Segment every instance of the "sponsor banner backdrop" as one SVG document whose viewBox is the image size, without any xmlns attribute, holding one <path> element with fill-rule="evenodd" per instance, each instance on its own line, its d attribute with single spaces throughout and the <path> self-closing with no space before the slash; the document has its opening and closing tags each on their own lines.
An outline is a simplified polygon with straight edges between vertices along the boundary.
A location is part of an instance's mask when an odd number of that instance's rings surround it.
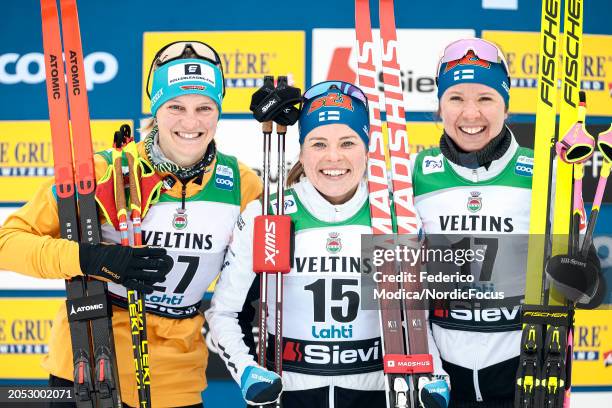
<svg viewBox="0 0 612 408">
<path fill-rule="evenodd" d="M 437 64 L 445 46 L 452 41 L 458 38 L 474 37 L 476 32 L 472 29 L 398 29 L 397 34 L 399 45 L 399 62 L 402 68 L 401 73 L 407 111 L 437 111 L 437 101 L 435 81 Z M 312 83 L 328 80 L 342 80 L 357 83 L 357 59 L 358 55 L 356 47 L 355 33 L 353 29 L 314 29 L 312 33 Z M 380 44 L 379 29 L 373 30 L 374 54 L 379 79 L 382 75 L 378 49 Z"/>
<path fill-rule="evenodd" d="M 572 371 L 572 385 L 581 386 L 609 386 L 612 382 L 612 331 L 610 325 L 612 321 L 612 310 L 578 310 L 576 313 L 574 339 L 574 359 Z"/>
<path fill-rule="evenodd" d="M 490 31 L 484 30 L 481 36 L 499 45 L 507 59 L 511 78 L 511 88 L 510 113 L 535 114 L 537 98 L 537 84 L 540 38 L 539 33 L 530 32 Z M 612 35 L 594 35 L 584 34 L 583 42 L 582 89 L 586 91 L 588 115 L 609 116 L 612 111 Z M 559 39 L 559 45 L 563 44 L 563 35 Z M 561 78 L 561 71 L 559 67 L 558 78 Z M 561 63 L 557 65 L 561 67 Z"/>
<path fill-rule="evenodd" d="M 220 31 L 218 32 L 145 32 L 143 36 L 143 52 L 142 113 L 150 113 L 150 102 L 146 92 L 147 75 L 155 53 L 165 45 L 174 41 L 195 40 L 209 44 L 219 53 L 223 66 L 226 85 L 226 93 L 223 103 L 223 113 L 250 113 L 249 106 L 253 92 L 263 84 L 263 76 L 268 75 L 287 75 L 297 87 L 303 89 L 305 81 L 305 33 L 301 31 Z"/>
<path fill-rule="evenodd" d="M 215 138 L 219 151 L 235 156 L 243 163 L 255 170 L 261 178 L 263 174 L 263 137 L 261 124 L 253 119 L 245 119 L 227 120 L 221 119 L 218 125 Z M 298 124 L 289 127 L 285 136 L 286 173 L 297 160 L 299 155 L 300 147 L 298 139 Z M 276 182 L 278 177 L 277 166 L 277 137 L 274 129 L 272 136 L 271 161 L 271 177 L 273 181 L 271 192 L 276 192 Z"/>
<path fill-rule="evenodd" d="M 41 379 L 48 378 L 48 374 L 40 367 L 41 359 L 48 351 L 48 344 L 52 323 L 59 308 L 64 299 L 58 298 L 9 298 L 0 300 L 0 379 Z"/>
<path fill-rule="evenodd" d="M 0 121 L 0 203 L 23 202 L 30 200 L 43 182 L 54 176 L 52 147 L 51 142 L 51 133 L 48 121 Z M 113 134 L 124 123 L 132 124 L 132 120 L 92 120 L 91 127 L 94 151 L 100 151 L 111 147 Z"/>
</svg>

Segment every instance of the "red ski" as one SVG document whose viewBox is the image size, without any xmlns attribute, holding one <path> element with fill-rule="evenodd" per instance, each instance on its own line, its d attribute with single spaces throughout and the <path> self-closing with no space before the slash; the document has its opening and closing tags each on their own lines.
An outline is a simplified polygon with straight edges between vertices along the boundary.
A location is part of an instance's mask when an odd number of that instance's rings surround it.
<svg viewBox="0 0 612 408">
<path fill-rule="evenodd" d="M 55 189 L 57 194 L 61 236 L 75 241 L 99 243 L 101 239 L 95 196 L 95 175 L 83 59 L 76 4 L 74 0 L 60 0 L 66 67 L 62 55 L 62 45 L 56 0 L 41 0 L 41 8 L 47 89 L 55 172 Z M 70 328 L 73 355 L 75 394 L 77 407 L 121 407 L 112 329 L 111 310 L 107 296 L 107 286 L 103 281 L 74 278 L 66 282 L 67 299 L 66 303 Z M 68 80 L 69 104 L 67 99 L 64 74 Z M 72 144 L 68 119 L 69 110 L 72 127 Z"/>
<path fill-rule="evenodd" d="M 405 107 L 401 83 L 393 0 L 380 0 L 379 9 L 384 95 L 379 95 L 376 89 L 376 71 L 368 0 L 356 0 L 356 31 L 358 46 L 358 73 L 359 85 L 366 94 L 370 104 L 370 148 L 368 160 L 368 183 L 373 234 L 393 234 L 385 151 L 389 151 L 393 197 L 393 206 L 398 234 L 417 237 L 419 231 L 413 195 L 408 139 L 406 130 Z M 402 318 L 402 305 L 399 300 L 385 299 L 380 301 L 381 331 L 388 407 L 418 407 L 418 378 L 433 372 L 432 358 L 428 351 L 426 314 L 422 305 L 408 301 L 404 301 Z M 417 282 L 402 287 L 395 283 L 386 282 L 377 284 L 377 289 L 392 292 L 402 289 L 419 292 L 422 286 Z M 385 107 L 389 142 L 387 147 L 383 138 L 381 111 Z M 396 265 L 385 263 L 382 274 L 396 275 Z M 412 267 L 400 265 L 402 272 L 418 272 L 419 264 Z M 405 323 L 406 336 L 402 329 Z"/>
</svg>

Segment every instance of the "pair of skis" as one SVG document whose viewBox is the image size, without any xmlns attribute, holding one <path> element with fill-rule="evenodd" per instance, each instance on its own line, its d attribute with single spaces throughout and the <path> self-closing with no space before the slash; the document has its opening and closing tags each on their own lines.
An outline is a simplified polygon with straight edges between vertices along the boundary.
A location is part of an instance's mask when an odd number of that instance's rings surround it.
<svg viewBox="0 0 612 408">
<path fill-rule="evenodd" d="M 375 85 L 377 75 L 370 17 L 369 0 L 356 0 L 355 7 L 356 31 L 358 50 L 358 83 L 369 100 L 370 128 L 370 145 L 368 157 L 368 181 L 370 210 L 373 234 L 377 235 L 394 233 L 385 154 L 388 147 L 391 171 L 390 177 L 393 193 L 393 206 L 398 234 L 418 236 L 418 225 L 413 193 L 408 140 L 406 129 L 405 110 L 398 58 L 398 44 L 396 32 L 393 0 L 379 0 L 379 11 L 384 95 L 379 95 Z M 419 382 L 433 372 L 432 358 L 428 351 L 426 314 L 422 306 L 412 304 L 408 301 L 404 301 L 402 318 L 402 303 L 398 300 L 385 299 L 380 301 L 380 317 L 387 407 L 421 407 L 418 394 Z M 394 293 L 399 289 L 397 283 L 378 283 L 378 288 Z M 384 107 L 388 131 L 388 144 L 384 141 L 381 114 Z M 396 265 L 389 263 L 383 266 L 382 274 L 396 275 Z M 410 291 L 420 290 L 420 283 L 410 283 Z"/>
<path fill-rule="evenodd" d="M 573 337 L 573 305 L 568 303 L 553 286 L 547 291 L 544 273 L 549 256 L 572 251 L 572 243 L 569 239 L 570 230 L 577 231 L 581 220 L 571 214 L 580 214 L 581 208 L 572 208 L 572 164 L 557 159 L 556 178 L 552 178 L 553 148 L 557 139 L 555 130 L 558 99 L 557 78 L 559 56 L 561 47 L 560 36 L 561 14 L 564 14 L 563 58 L 560 103 L 559 133 L 563 134 L 577 121 L 582 62 L 583 3 L 566 1 L 563 9 L 560 0 L 542 0 L 538 89 L 534 151 L 534 165 L 527 268 L 527 283 L 523 313 L 523 329 L 520 358 L 515 391 L 515 408 L 535 407 L 559 408 L 569 407 Z M 551 186 L 555 182 L 554 208 L 551 205 Z M 554 217 L 552 228 L 549 220 Z"/>
<path fill-rule="evenodd" d="M 66 239 L 95 244 L 101 242 L 101 237 L 95 195 L 96 185 L 83 59 L 76 4 L 75 0 L 60 0 L 64 50 L 66 67 L 64 61 L 57 5 L 56 0 L 41 0 L 41 7 L 47 90 L 55 171 L 55 191 L 57 195 L 61 237 Z M 78 408 L 109 407 L 120 407 L 121 403 L 112 329 L 111 310 L 107 296 L 107 284 L 101 281 L 77 277 L 66 281 L 67 299 L 66 303 L 70 328 L 74 368 L 74 380 L 76 403 Z M 69 124 L 69 110 L 72 127 L 72 142 Z M 68 100 L 66 94 L 65 75 L 68 83 Z"/>
</svg>

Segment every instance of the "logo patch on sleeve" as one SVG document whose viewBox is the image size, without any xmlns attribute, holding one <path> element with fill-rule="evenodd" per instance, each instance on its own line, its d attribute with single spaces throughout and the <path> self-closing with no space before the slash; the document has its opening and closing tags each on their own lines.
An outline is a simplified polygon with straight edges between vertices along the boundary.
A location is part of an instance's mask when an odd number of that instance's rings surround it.
<svg viewBox="0 0 612 408">
<path fill-rule="evenodd" d="M 515 166 L 515 174 L 522 176 L 529 177 L 533 177 L 533 165 L 534 159 L 526 156 L 518 156 Z"/>
<path fill-rule="evenodd" d="M 435 173 L 444 172 L 444 167 L 443 156 L 444 155 L 440 154 L 436 156 L 425 156 L 422 163 L 422 171 L 424 175 L 429 174 Z"/>
<path fill-rule="evenodd" d="M 296 201 L 292 194 L 289 194 L 284 197 L 284 214 L 289 215 L 297 212 L 297 206 Z M 275 199 L 270 202 L 270 206 L 276 211 L 276 207 L 277 199 Z"/>
<path fill-rule="evenodd" d="M 223 165 L 217 165 L 215 173 L 215 187 L 226 190 L 232 190 L 234 186 L 234 177 L 233 170 L 231 167 Z"/>
</svg>

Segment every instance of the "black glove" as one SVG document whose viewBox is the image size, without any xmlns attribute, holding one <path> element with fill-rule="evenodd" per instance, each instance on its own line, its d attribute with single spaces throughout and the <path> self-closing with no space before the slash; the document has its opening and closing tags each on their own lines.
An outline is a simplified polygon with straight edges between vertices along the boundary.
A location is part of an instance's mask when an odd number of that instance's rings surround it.
<svg viewBox="0 0 612 408">
<path fill-rule="evenodd" d="M 252 96 L 250 108 L 256 120 L 262 122 L 273 120 L 279 124 L 287 126 L 292 125 L 296 122 L 299 117 L 299 110 L 293 106 L 301 100 L 301 90 L 287 85 L 286 80 L 281 81 L 277 87 L 274 87 L 274 78 L 267 75 L 264 79 L 264 85 L 255 92 Z"/>
<path fill-rule="evenodd" d="M 570 301 L 575 303 L 583 308 L 591 309 L 600 305 L 605 297 L 607 286 L 601 270 L 600 262 L 595 250 L 594 246 L 591 245 L 586 259 L 580 254 L 574 256 L 566 255 L 558 255 L 551 258 L 546 265 L 546 273 L 551 280 L 555 283 L 555 287 Z"/>
<path fill-rule="evenodd" d="M 79 243 L 79 260 L 81 269 L 85 275 L 97 277 L 103 280 L 121 284 L 126 287 L 149 294 L 154 291 L 153 284 L 165 281 L 167 274 L 173 266 L 173 261 L 164 248 L 152 247 L 132 247 L 113 244 L 97 244 Z"/>
</svg>

